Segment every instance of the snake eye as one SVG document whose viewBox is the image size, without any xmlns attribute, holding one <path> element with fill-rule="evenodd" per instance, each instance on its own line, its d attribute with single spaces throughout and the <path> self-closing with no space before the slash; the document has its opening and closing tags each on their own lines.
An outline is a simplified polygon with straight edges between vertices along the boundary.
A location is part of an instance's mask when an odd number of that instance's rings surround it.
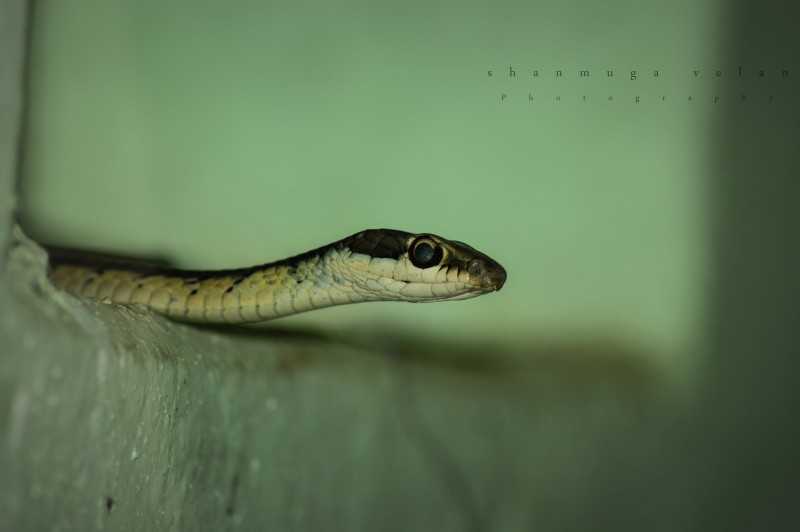
<svg viewBox="0 0 800 532">
<path fill-rule="evenodd" d="M 443 252 L 441 247 L 428 239 L 420 239 L 413 243 L 409 255 L 410 260 L 415 266 L 422 269 L 431 267 L 439 264 L 443 257 Z"/>
</svg>

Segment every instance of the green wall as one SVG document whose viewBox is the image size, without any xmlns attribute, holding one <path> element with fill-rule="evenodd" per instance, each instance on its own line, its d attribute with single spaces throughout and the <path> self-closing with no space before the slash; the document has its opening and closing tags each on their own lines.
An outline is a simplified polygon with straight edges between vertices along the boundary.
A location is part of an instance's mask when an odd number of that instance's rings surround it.
<svg viewBox="0 0 800 532">
<path fill-rule="evenodd" d="M 680 369 L 699 343 L 706 267 L 705 190 L 709 168 L 713 81 L 691 77 L 690 70 L 720 67 L 720 7 L 712 2 L 634 3 L 618 0 L 598 4 L 590 2 L 291 2 L 41 2 L 36 12 L 23 210 L 29 230 L 40 239 L 85 247 L 170 257 L 192 267 L 231 267 L 280 258 L 373 226 L 434 233 L 466 241 L 505 264 L 510 278 L 503 292 L 463 303 L 417 306 L 390 304 L 344 307 L 291 318 L 285 326 L 375 327 L 387 322 L 428 333 L 529 342 L 544 337 L 610 338 L 640 346 L 657 361 Z M 590 79 L 576 79 L 577 70 L 592 69 Z M 659 68 L 659 79 L 643 74 Z"/>
</svg>

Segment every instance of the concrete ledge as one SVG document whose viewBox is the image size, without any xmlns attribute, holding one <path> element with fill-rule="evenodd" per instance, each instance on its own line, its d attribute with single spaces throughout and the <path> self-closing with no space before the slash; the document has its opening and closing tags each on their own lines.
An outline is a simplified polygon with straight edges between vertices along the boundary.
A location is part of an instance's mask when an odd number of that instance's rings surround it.
<svg viewBox="0 0 800 532">
<path fill-rule="evenodd" d="M 44 277 L 44 252 L 19 233 L 1 289 L 0 425 L 2 434 L 0 508 L 5 530 L 219 530 L 231 527 L 256 530 L 512 530 L 537 524 L 585 526 L 610 480 L 618 484 L 625 468 L 635 472 L 635 460 L 608 468 L 609 457 L 632 456 L 627 447 L 638 440 L 657 406 L 661 382 L 634 352 L 544 348 L 537 353 L 511 353 L 495 347 L 467 347 L 421 341 L 384 330 L 348 343 L 342 338 L 274 328 L 259 332 L 212 330 L 174 323 L 141 309 L 83 302 L 54 290 Z"/>
</svg>

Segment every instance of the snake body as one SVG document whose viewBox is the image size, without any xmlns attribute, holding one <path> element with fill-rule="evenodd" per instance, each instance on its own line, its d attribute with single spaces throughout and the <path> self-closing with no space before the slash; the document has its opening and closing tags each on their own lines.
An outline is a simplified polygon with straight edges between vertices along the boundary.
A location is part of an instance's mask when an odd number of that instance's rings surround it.
<svg viewBox="0 0 800 532">
<path fill-rule="evenodd" d="M 461 242 L 449 240 L 432 234 L 416 234 L 390 229 L 371 229 L 293 257 L 246 268 L 211 271 L 173 269 L 78 251 L 47 247 L 50 259 L 49 277 L 56 286 L 76 296 L 113 303 L 145 305 L 155 311 L 181 321 L 244 324 L 254 323 L 329 306 L 372 301 L 398 301 L 421 302 L 465 299 L 501 289 L 506 279 L 506 273 L 502 266 L 486 255 Z"/>
</svg>

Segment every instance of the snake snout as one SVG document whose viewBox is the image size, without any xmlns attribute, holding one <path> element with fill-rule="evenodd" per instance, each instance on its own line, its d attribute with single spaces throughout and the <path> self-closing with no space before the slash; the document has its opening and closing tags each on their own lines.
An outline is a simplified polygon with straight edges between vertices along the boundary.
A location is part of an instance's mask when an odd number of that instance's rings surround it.
<svg viewBox="0 0 800 532">
<path fill-rule="evenodd" d="M 507 278 L 507 274 L 505 269 L 497 263 L 495 263 L 490 267 L 488 268 L 484 278 L 486 282 L 487 287 L 492 289 L 495 291 L 499 291 L 503 286 Z"/>
<path fill-rule="evenodd" d="M 481 288 L 488 290 L 497 291 L 502 288 L 507 278 L 507 274 L 504 268 L 498 263 L 488 258 L 473 259 L 469 264 L 468 269 L 471 276 L 479 280 Z"/>
<path fill-rule="evenodd" d="M 503 286 L 507 278 L 507 274 L 504 268 L 498 264 L 496 264 L 496 269 L 493 270 L 490 276 L 494 287 L 494 291 L 499 291 Z"/>
</svg>

